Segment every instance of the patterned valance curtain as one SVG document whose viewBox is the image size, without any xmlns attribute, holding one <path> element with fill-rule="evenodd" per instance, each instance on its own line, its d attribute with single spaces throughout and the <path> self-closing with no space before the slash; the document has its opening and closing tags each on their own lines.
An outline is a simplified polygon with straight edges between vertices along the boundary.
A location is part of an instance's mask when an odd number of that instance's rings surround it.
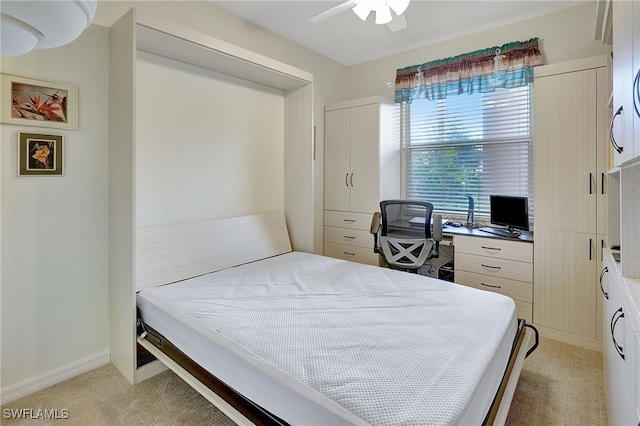
<svg viewBox="0 0 640 426">
<path fill-rule="evenodd" d="M 511 88 L 526 85 L 533 81 L 533 66 L 542 65 L 542 56 L 538 47 L 538 38 L 533 38 L 525 42 L 514 42 L 503 45 L 464 54 L 409 67 L 398 69 L 395 84 L 395 99 L 396 103 L 409 102 L 415 99 L 424 98 L 431 100 L 443 99 L 450 95 L 469 94 L 477 92 L 488 92 L 493 91 L 497 88 Z"/>
</svg>

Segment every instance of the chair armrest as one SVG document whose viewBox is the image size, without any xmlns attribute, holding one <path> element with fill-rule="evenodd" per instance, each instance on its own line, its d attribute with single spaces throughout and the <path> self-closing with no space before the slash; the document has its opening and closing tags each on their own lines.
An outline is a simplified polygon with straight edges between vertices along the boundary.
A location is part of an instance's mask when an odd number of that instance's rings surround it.
<svg viewBox="0 0 640 426">
<path fill-rule="evenodd" d="M 442 241 L 443 237 L 443 227 L 442 216 L 439 214 L 433 214 L 432 221 L 432 239 L 436 242 Z"/>
<path fill-rule="evenodd" d="M 374 212 L 371 224 L 370 231 L 371 234 L 378 234 L 380 225 L 381 223 L 381 213 L 379 212 Z"/>
</svg>

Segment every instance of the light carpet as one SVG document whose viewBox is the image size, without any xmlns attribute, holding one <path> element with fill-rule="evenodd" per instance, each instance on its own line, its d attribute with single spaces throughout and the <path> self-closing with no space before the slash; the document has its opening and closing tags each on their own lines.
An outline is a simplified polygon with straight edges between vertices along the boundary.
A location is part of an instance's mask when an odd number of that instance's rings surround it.
<svg viewBox="0 0 640 426">
<path fill-rule="evenodd" d="M 77 425 L 81 426 L 144 425 L 211 425 L 230 426 L 234 424 L 203 397 L 171 372 L 167 371 L 133 386 L 111 365 L 106 365 L 2 406 L 1 425 Z M 539 347 L 526 361 L 514 397 L 507 425 L 581 426 L 607 424 L 604 397 L 601 353 L 542 338 Z M 16 419 L 11 417 L 11 409 L 37 415 L 39 410 L 55 410 L 59 417 L 69 417 L 64 419 Z"/>
</svg>

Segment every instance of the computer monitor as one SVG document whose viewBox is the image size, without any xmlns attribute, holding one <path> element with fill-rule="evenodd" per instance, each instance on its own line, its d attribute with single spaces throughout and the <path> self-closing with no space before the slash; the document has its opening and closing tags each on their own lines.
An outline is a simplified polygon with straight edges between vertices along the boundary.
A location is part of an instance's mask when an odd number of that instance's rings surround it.
<svg viewBox="0 0 640 426">
<path fill-rule="evenodd" d="M 490 195 L 490 220 L 491 224 L 506 226 L 510 231 L 514 229 L 529 231 L 528 198 L 525 197 L 494 195 Z"/>
</svg>

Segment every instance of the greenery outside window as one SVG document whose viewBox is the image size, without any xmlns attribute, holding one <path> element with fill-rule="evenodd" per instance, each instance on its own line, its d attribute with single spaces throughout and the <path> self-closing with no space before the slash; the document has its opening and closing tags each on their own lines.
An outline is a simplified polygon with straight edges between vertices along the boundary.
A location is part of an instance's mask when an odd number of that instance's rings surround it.
<svg viewBox="0 0 640 426">
<path fill-rule="evenodd" d="M 523 196 L 529 197 L 530 220 L 533 221 L 532 110 L 531 102 L 532 84 L 513 88 L 498 88 L 491 92 L 464 94 L 433 100 L 421 98 L 401 103 L 402 173 L 402 188 L 403 198 L 430 201 L 434 206 L 434 211 L 444 214 L 466 214 L 468 205 L 468 194 L 474 198 L 476 215 L 489 215 L 489 194 Z"/>
</svg>

